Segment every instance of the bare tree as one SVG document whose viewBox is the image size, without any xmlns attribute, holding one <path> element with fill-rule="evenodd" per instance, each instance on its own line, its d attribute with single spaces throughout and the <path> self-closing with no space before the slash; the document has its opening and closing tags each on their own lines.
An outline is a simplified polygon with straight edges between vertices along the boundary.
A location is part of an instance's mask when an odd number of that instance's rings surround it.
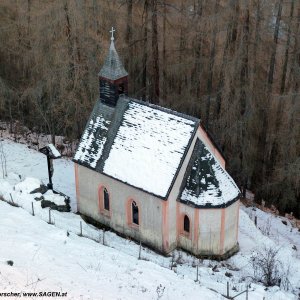
<svg viewBox="0 0 300 300">
<path fill-rule="evenodd" d="M 254 273 L 254 277 L 257 281 L 261 281 L 267 287 L 276 285 L 281 286 L 281 281 L 288 281 L 288 277 L 290 276 L 289 272 L 286 272 L 282 263 L 279 258 L 279 253 L 280 249 L 275 247 L 269 246 L 265 246 L 260 250 L 251 256 L 251 262 L 253 269 Z"/>
<path fill-rule="evenodd" d="M 4 150 L 3 143 L 4 142 L 0 140 L 0 161 L 2 172 L 2 174 L 3 178 L 7 177 L 7 161 L 6 154 Z"/>
</svg>

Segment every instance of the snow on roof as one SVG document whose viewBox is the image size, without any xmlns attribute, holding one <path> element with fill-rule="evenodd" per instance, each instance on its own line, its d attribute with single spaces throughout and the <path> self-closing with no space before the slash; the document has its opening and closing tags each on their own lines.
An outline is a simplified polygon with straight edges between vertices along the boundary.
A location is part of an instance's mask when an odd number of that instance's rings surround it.
<svg viewBox="0 0 300 300">
<path fill-rule="evenodd" d="M 82 137 L 74 158 L 75 160 L 79 160 L 87 162 L 92 168 L 95 168 L 97 163 L 100 158 L 102 154 L 103 148 L 106 141 L 106 135 L 110 121 L 106 120 L 103 116 L 99 115 L 95 119 L 91 118 Z"/>
<path fill-rule="evenodd" d="M 199 207 L 220 207 L 230 203 L 238 198 L 240 194 L 240 192 L 234 181 L 227 172 L 223 168 L 204 144 L 203 142 L 198 139 L 195 145 L 191 159 L 190 164 L 185 176 L 186 180 L 183 187 L 180 199 L 183 202 L 192 204 Z"/>
<path fill-rule="evenodd" d="M 172 185 L 176 175 L 184 158 L 185 154 L 199 124 L 199 120 L 155 105 L 125 97 L 120 97 L 115 108 L 111 108 L 100 101 L 97 101 L 82 137 L 74 158 L 75 162 L 128 184 L 160 197 L 166 197 Z"/>
<path fill-rule="evenodd" d="M 115 48 L 114 42 L 112 40 L 111 42 L 109 52 L 107 56 L 103 66 L 100 71 L 98 75 L 105 78 L 109 79 L 114 80 L 127 76 L 128 74 L 124 68 L 122 63 Z"/>
<path fill-rule="evenodd" d="M 123 120 L 119 128 L 110 151 L 109 156 L 104 165 L 103 172 L 124 182 L 159 196 L 165 197 L 166 196 L 182 160 L 186 149 L 193 134 L 196 124 L 195 120 L 187 119 L 171 113 L 157 109 L 157 107 L 152 107 L 136 102 L 131 101 L 123 116 Z"/>
<path fill-rule="evenodd" d="M 62 156 L 61 155 L 54 145 L 52 144 L 48 144 L 49 149 L 54 157 L 54 158 L 58 158 Z"/>
</svg>

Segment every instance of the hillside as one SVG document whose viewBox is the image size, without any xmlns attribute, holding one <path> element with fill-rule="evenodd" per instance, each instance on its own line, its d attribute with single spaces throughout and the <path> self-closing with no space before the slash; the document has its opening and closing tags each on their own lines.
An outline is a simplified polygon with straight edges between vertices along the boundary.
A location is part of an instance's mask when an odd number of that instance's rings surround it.
<svg viewBox="0 0 300 300">
<path fill-rule="evenodd" d="M 10 202 L 11 198 L 21 207 L 14 207 L 0 200 L 0 292 L 22 292 L 58 291 L 69 293 L 66 299 L 224 299 L 221 294 L 226 294 L 226 282 L 230 283 L 230 296 L 235 295 L 244 290 L 246 285 L 251 283 L 249 290 L 249 299 L 297 299 L 300 291 L 300 232 L 291 226 L 290 222 L 284 218 L 275 216 L 256 209 L 241 207 L 239 237 L 240 251 L 227 261 L 221 262 L 206 260 L 199 260 L 181 251 L 174 251 L 175 267 L 170 271 L 172 257 L 164 257 L 142 246 L 140 261 L 139 258 L 139 245 L 131 241 L 117 236 L 111 232 L 106 232 L 103 246 L 103 231 L 85 223 L 79 216 L 73 213 L 60 213 L 52 210 L 52 225 L 48 224 L 48 209 L 42 209 L 39 202 L 33 199 L 37 196 L 29 193 L 33 188 L 32 183 L 42 181 L 47 183 L 46 159 L 43 155 L 25 145 L 15 143 L 7 139 L 0 141 L 7 158 L 8 177 L 0 178 L 0 198 Z M 250 259 L 266 247 L 279 250 L 278 259 L 282 264 L 282 271 L 288 271 L 288 292 L 283 286 L 266 288 L 260 282 L 254 282 L 254 273 Z M 62 159 L 54 161 L 54 187 L 71 196 L 72 207 L 75 212 L 75 194 L 73 164 L 70 160 Z M 199 281 L 195 283 L 197 263 L 199 266 Z M 31 202 L 34 202 L 35 216 L 31 216 Z M 80 232 L 80 220 L 83 226 L 83 237 L 77 236 Z M 254 214 L 258 219 L 258 229 L 253 222 Z M 236 299 L 245 299 L 244 293 Z M 12 267 L 6 263 L 13 260 Z"/>
</svg>

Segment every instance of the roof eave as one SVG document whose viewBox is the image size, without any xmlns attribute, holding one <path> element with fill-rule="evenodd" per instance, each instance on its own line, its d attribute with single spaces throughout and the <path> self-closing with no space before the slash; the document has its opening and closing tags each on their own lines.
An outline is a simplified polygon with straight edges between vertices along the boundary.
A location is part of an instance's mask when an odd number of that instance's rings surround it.
<svg viewBox="0 0 300 300">
<path fill-rule="evenodd" d="M 200 122 L 199 118 L 198 120 L 195 124 L 194 130 L 192 134 L 188 144 L 185 150 L 183 157 L 182 157 L 179 165 L 173 178 L 170 186 L 168 190 L 167 195 L 166 197 L 168 198 L 174 186 L 175 182 L 182 167 L 184 161 L 190 148 L 196 134 L 200 123 Z M 180 191 L 179 189 L 179 193 L 180 195 Z"/>
<path fill-rule="evenodd" d="M 194 208 L 211 209 L 227 208 L 228 207 L 234 203 L 241 198 L 242 195 L 239 192 L 238 196 L 237 196 L 231 200 L 226 202 L 218 205 L 213 205 L 210 203 L 208 203 L 204 205 L 195 204 L 194 202 L 181 199 L 182 198 L 177 199 L 177 201 L 192 207 Z"/>
</svg>

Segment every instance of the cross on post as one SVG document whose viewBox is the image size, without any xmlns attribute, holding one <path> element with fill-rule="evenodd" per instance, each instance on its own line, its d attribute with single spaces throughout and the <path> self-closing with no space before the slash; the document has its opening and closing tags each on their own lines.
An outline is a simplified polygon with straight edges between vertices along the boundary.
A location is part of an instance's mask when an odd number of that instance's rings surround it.
<svg viewBox="0 0 300 300">
<path fill-rule="evenodd" d="M 116 30 L 112 27 L 111 31 L 109 31 L 111 34 L 111 41 L 115 40 L 114 39 L 114 33 Z"/>
</svg>

